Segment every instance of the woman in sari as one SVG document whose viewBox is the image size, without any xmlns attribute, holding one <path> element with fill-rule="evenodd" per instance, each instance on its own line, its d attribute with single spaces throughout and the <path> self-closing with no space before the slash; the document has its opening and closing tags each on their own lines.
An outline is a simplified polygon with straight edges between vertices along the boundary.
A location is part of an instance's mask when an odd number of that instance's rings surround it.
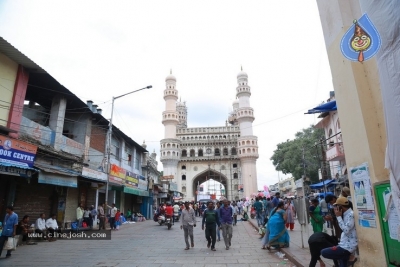
<svg viewBox="0 0 400 267">
<path fill-rule="evenodd" d="M 290 231 L 293 231 L 294 227 L 295 211 L 295 209 L 291 202 L 290 198 L 288 201 L 287 199 L 287 204 L 285 205 L 286 209 L 286 217 L 287 215 L 286 223 L 286 227 L 288 230 L 290 226 Z"/>
<path fill-rule="evenodd" d="M 266 249 L 270 250 L 271 247 L 277 248 L 277 249 L 285 247 L 289 247 L 289 242 L 290 240 L 289 235 L 285 226 L 286 218 L 287 220 L 286 214 L 284 208 L 284 202 L 279 202 L 277 206 L 271 213 L 267 226 L 268 240 L 268 244 Z"/>
<path fill-rule="evenodd" d="M 313 231 L 314 233 L 319 232 L 323 232 L 323 227 L 324 221 L 318 199 L 313 199 L 312 201 L 311 199 L 311 204 L 309 208 L 309 214 L 311 218 L 311 222 L 313 229 Z"/>
</svg>

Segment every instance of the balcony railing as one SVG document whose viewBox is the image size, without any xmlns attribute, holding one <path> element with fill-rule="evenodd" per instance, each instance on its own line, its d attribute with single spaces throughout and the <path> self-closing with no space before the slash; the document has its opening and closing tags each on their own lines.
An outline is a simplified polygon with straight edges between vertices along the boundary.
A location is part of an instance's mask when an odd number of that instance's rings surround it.
<svg viewBox="0 0 400 267">
<path fill-rule="evenodd" d="M 326 152 L 326 159 L 329 161 L 339 161 L 344 159 L 345 158 L 345 154 L 343 144 L 339 143 L 341 144 L 335 144 L 329 148 Z"/>
</svg>

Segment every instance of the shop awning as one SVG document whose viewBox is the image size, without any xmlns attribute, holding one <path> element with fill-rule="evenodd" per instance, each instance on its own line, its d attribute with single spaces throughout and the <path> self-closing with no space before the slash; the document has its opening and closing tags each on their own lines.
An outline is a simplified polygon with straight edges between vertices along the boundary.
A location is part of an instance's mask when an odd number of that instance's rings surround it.
<svg viewBox="0 0 400 267">
<path fill-rule="evenodd" d="M 334 100 L 329 102 L 328 102 L 318 106 L 312 109 L 308 110 L 308 112 L 304 114 L 311 114 L 327 112 L 333 111 L 337 110 L 336 100 Z"/>
<path fill-rule="evenodd" d="M 132 194 L 140 196 L 144 196 L 148 197 L 149 196 L 149 192 L 147 191 L 141 190 L 136 188 L 128 187 L 124 187 L 123 192 L 125 193 Z"/>
<path fill-rule="evenodd" d="M 336 180 L 333 179 L 331 180 L 326 180 L 322 182 L 310 185 L 310 188 L 313 189 L 320 189 L 325 187 L 323 186 L 328 186 L 328 185 Z"/>
<path fill-rule="evenodd" d="M 81 173 L 76 171 L 72 169 L 65 168 L 58 166 L 41 163 L 35 163 L 34 166 L 39 169 L 45 172 L 59 174 L 69 176 L 76 177 L 81 175 Z"/>
</svg>

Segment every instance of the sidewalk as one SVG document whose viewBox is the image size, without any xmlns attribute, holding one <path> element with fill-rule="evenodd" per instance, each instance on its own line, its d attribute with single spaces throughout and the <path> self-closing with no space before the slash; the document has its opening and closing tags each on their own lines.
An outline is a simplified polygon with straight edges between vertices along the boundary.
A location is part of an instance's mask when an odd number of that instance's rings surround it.
<svg viewBox="0 0 400 267">
<path fill-rule="evenodd" d="M 305 230 L 303 234 L 304 244 L 304 248 L 302 248 L 301 226 L 296 219 L 294 230 L 289 232 L 290 238 L 290 248 L 283 248 L 282 251 L 288 259 L 298 267 L 308 267 L 311 259 L 310 250 L 309 252 L 308 244 L 307 240 L 308 240 L 307 232 Z M 249 218 L 249 221 L 253 226 L 255 228 L 258 230 L 257 224 L 257 220 Z M 311 225 L 307 225 L 309 232 L 310 236 L 313 232 Z M 260 247 L 261 245 L 261 239 L 260 241 Z"/>
</svg>

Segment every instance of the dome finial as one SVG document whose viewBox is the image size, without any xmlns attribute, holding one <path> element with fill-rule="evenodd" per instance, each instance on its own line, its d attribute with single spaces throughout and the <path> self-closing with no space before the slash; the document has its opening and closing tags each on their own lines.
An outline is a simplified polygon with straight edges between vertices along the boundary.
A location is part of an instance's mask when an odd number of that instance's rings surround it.
<svg viewBox="0 0 400 267">
<path fill-rule="evenodd" d="M 243 71 L 243 68 L 241 64 L 241 71 Z"/>
<path fill-rule="evenodd" d="M 172 75 L 172 67 L 170 70 L 170 74 Z"/>
</svg>

